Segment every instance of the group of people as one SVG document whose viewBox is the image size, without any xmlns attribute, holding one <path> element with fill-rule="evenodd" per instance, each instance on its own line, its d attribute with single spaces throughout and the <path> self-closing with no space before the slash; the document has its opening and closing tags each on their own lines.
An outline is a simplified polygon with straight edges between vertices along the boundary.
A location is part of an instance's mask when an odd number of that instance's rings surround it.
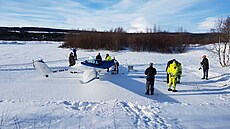
<svg viewBox="0 0 230 129">
<path fill-rule="evenodd" d="M 182 76 L 182 64 L 175 59 L 171 59 L 173 60 L 168 61 L 166 68 L 167 75 L 167 79 L 168 91 L 177 92 L 176 88 L 176 84 L 181 82 L 180 81 Z M 153 63 L 150 63 L 148 68 L 145 70 L 146 80 L 146 95 L 154 95 L 154 86 L 155 76 L 157 73 L 157 72 L 156 68 L 153 67 Z M 209 62 L 205 54 L 202 57 L 202 61 L 200 62 L 201 66 L 199 69 L 199 70 L 203 69 L 203 76 L 202 80 L 203 79 L 209 80 L 208 79 Z M 69 56 L 69 66 L 71 66 L 75 65 L 77 58 L 76 49 L 74 48 L 73 47 L 72 51 Z M 114 67 L 112 71 L 116 72 L 117 75 L 119 70 L 118 68 L 119 64 L 117 60 L 114 57 Z M 100 65 L 102 65 L 102 58 L 99 52 L 96 57 L 95 64 Z M 108 54 L 106 54 L 105 60 L 107 61 L 111 61 L 112 59 L 110 55 Z M 107 68 L 107 72 L 109 72 L 109 68 Z"/>
<path fill-rule="evenodd" d="M 113 74 L 118 74 L 119 70 L 118 65 L 119 67 L 119 63 L 114 57 L 114 67 L 112 71 Z M 99 52 L 98 55 L 96 57 L 95 63 L 99 64 L 97 65 L 102 65 L 102 58 Z M 105 61 L 111 61 L 112 60 L 111 56 L 107 53 L 105 59 Z M 107 68 L 107 72 L 109 72 L 109 68 Z"/>
<path fill-rule="evenodd" d="M 77 56 L 76 50 L 77 49 L 73 48 L 69 55 L 69 60 L 68 58 L 69 62 L 69 66 L 72 66 L 76 64 Z M 113 70 L 112 70 L 114 74 L 118 74 L 119 68 L 118 69 L 119 64 L 117 60 L 114 58 L 114 66 Z M 98 53 L 95 60 L 95 64 L 100 65 L 98 66 L 102 65 L 102 58 L 100 54 L 101 53 Z M 110 61 L 112 60 L 111 56 L 107 53 L 105 59 L 105 61 Z M 107 68 L 107 72 L 109 72 L 109 68 Z"/>
<path fill-rule="evenodd" d="M 95 63 L 97 63 L 99 65 L 103 64 L 102 63 L 102 58 L 99 52 L 98 55 L 96 57 Z M 111 56 L 107 53 L 105 59 L 107 61 L 108 61 L 112 60 Z"/>
<path fill-rule="evenodd" d="M 176 84 L 180 82 L 182 74 L 182 64 L 175 59 L 171 59 L 173 60 L 168 61 L 166 68 L 167 75 L 167 79 L 168 91 L 177 92 L 176 88 Z M 157 73 L 156 69 L 153 67 L 153 63 L 150 63 L 148 68 L 145 70 L 146 80 L 146 95 L 150 95 L 148 94 L 154 95 L 154 84 L 155 76 Z M 207 55 L 203 55 L 202 57 L 202 61 L 200 62 L 201 66 L 198 70 L 203 69 L 203 76 L 202 80 L 203 79 L 209 80 L 208 79 L 209 61 L 208 60 L 206 56 Z"/>
</svg>

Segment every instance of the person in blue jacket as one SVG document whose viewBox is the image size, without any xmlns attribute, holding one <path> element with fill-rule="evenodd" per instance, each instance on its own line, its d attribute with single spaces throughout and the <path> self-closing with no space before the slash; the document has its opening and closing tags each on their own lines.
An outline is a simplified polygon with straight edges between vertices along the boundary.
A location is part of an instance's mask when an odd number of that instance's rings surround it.
<svg viewBox="0 0 230 129">
<path fill-rule="evenodd" d="M 73 53 L 74 59 L 77 60 L 77 57 L 76 48 L 73 48 L 72 52 L 73 50 Z"/>
</svg>

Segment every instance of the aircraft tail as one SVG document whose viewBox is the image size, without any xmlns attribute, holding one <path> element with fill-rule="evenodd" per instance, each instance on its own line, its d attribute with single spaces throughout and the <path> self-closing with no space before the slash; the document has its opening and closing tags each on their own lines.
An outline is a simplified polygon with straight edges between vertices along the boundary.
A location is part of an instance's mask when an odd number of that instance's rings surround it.
<svg viewBox="0 0 230 129">
<path fill-rule="evenodd" d="M 36 60 L 38 61 L 33 61 L 33 65 L 37 71 L 46 77 L 49 77 L 50 74 L 54 72 L 47 66 L 47 64 L 42 60 Z"/>
</svg>

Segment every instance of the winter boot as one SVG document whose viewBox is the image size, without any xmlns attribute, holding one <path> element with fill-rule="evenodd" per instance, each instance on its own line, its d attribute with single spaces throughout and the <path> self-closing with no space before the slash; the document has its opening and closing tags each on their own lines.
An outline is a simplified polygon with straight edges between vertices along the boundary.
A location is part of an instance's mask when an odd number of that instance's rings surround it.
<svg viewBox="0 0 230 129">
<path fill-rule="evenodd" d="M 154 95 L 154 89 L 151 89 L 151 95 Z"/>
<path fill-rule="evenodd" d="M 147 92 L 144 94 L 149 95 L 149 91 L 145 91 Z"/>
</svg>

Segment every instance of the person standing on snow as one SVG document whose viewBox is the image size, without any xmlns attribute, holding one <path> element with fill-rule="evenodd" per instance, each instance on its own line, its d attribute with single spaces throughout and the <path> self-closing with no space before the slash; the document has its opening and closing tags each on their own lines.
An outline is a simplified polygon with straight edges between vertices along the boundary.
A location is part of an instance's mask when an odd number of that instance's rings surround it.
<svg viewBox="0 0 230 129">
<path fill-rule="evenodd" d="M 112 60 L 111 56 L 108 54 L 106 54 L 105 60 L 108 61 Z M 109 68 L 107 68 L 107 72 L 109 72 Z"/>
<path fill-rule="evenodd" d="M 173 61 L 176 61 L 176 59 L 171 59 L 173 60 L 168 61 L 166 68 L 167 78 L 167 85 L 169 82 L 169 73 L 168 75 L 167 70 L 171 63 L 172 65 Z"/>
<path fill-rule="evenodd" d="M 102 63 L 102 58 L 99 52 L 98 55 L 96 57 L 96 61 L 98 65 L 101 65 Z"/>
<path fill-rule="evenodd" d="M 113 72 L 116 74 L 120 73 L 119 72 L 119 63 L 114 57 L 114 67 Z"/>
<path fill-rule="evenodd" d="M 155 75 L 157 74 L 156 70 L 153 66 L 153 63 L 150 63 L 149 66 L 145 71 L 145 75 L 147 75 L 146 78 L 146 93 L 144 94 L 149 95 L 149 93 L 150 91 L 151 93 L 150 94 L 153 95 L 154 95 L 154 87 Z"/>
<path fill-rule="evenodd" d="M 202 62 L 199 63 L 202 65 L 203 71 L 203 78 L 201 79 L 205 79 L 208 80 L 208 74 L 209 66 L 209 62 L 205 54 L 204 56 L 203 54 L 202 58 L 203 58 Z"/>
<path fill-rule="evenodd" d="M 176 61 L 178 69 L 177 76 L 177 83 L 180 83 L 181 78 L 182 74 L 182 64 L 181 63 L 177 61 L 177 63 Z"/>
<path fill-rule="evenodd" d="M 73 48 L 72 52 L 73 50 L 73 53 L 74 59 L 77 60 L 76 48 Z"/>
<path fill-rule="evenodd" d="M 69 55 L 69 60 L 68 58 L 69 62 L 69 66 L 71 66 L 75 65 L 76 62 L 75 61 L 73 53 L 71 52 Z"/>
<path fill-rule="evenodd" d="M 169 66 L 167 70 L 168 75 L 169 73 L 169 77 L 168 90 L 169 91 L 177 92 L 176 87 L 176 83 L 178 71 L 178 67 L 175 60 L 174 62 L 173 60 L 173 63 L 169 65 Z"/>
</svg>

